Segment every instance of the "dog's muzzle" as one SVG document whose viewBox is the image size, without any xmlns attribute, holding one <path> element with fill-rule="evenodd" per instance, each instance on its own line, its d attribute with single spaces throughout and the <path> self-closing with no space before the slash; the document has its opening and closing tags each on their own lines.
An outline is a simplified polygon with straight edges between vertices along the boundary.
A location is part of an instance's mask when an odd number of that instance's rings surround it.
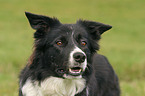
<svg viewBox="0 0 145 96">
<path fill-rule="evenodd" d="M 81 78 L 83 73 L 85 70 L 87 66 L 87 57 L 85 53 L 86 52 L 83 52 L 80 48 L 76 47 L 70 54 L 69 61 L 67 65 L 67 68 L 65 69 L 59 69 L 57 70 L 59 74 L 62 74 L 64 78 L 71 78 L 69 77 L 74 78 L 79 78 L 77 77 Z"/>
</svg>

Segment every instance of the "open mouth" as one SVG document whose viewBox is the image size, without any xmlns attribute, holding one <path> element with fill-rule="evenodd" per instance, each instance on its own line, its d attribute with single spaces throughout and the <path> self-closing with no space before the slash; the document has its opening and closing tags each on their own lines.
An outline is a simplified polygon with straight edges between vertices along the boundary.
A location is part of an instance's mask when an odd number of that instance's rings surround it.
<svg viewBox="0 0 145 96">
<path fill-rule="evenodd" d="M 82 68 L 80 67 L 71 67 L 73 68 L 69 68 L 69 73 L 72 75 L 77 76 L 81 74 L 82 70 Z"/>
<path fill-rule="evenodd" d="M 68 77 L 71 76 L 69 77 L 73 76 L 74 77 L 81 76 L 81 75 L 83 71 L 84 70 L 80 67 L 71 67 L 67 70 L 69 71 L 65 71 L 65 69 L 61 68 L 59 68 L 55 71 L 59 74 L 57 75 L 61 75 L 59 76 L 63 75 L 64 77 Z"/>
</svg>

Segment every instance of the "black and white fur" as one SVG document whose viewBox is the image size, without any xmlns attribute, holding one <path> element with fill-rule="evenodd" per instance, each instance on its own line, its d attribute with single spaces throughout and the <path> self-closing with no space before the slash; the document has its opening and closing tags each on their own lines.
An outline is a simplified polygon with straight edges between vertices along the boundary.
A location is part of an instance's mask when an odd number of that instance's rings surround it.
<svg viewBox="0 0 145 96">
<path fill-rule="evenodd" d="M 34 34 L 35 41 L 34 44 L 34 50 L 28 61 L 28 63 L 22 71 L 20 75 L 20 79 L 19 96 L 120 96 L 120 92 L 119 87 L 117 75 L 116 75 L 108 61 L 105 57 L 96 53 L 99 48 L 98 42 L 101 36 L 101 34 L 113 27 L 112 26 L 92 21 L 80 20 L 75 23 L 77 24 L 62 24 L 58 19 L 40 15 L 33 14 L 26 11 L 26 15 L 29 21 L 32 28 L 36 30 Z"/>
</svg>

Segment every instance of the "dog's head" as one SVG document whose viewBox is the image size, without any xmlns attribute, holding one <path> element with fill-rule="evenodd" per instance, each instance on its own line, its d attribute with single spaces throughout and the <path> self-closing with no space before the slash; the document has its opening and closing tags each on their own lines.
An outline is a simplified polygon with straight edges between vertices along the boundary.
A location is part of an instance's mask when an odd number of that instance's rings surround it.
<svg viewBox="0 0 145 96">
<path fill-rule="evenodd" d="M 32 28 L 36 30 L 34 34 L 35 42 L 34 47 L 35 47 L 33 55 L 31 57 L 31 62 L 30 66 L 35 68 L 41 70 L 41 75 L 52 75 L 65 78 L 81 78 L 83 73 L 86 71 L 91 64 L 91 58 L 94 53 L 99 49 L 98 41 L 100 38 L 101 34 L 113 27 L 112 26 L 96 22 L 83 20 L 79 20 L 76 24 L 61 24 L 59 20 L 55 18 L 51 18 L 46 16 L 38 15 L 26 12 L 26 15 L 29 21 Z"/>
</svg>

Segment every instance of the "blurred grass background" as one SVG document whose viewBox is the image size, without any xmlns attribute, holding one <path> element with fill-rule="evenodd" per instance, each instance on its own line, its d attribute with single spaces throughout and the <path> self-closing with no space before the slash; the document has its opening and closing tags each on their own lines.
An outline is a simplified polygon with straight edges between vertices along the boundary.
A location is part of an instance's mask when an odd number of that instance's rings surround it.
<svg viewBox="0 0 145 96">
<path fill-rule="evenodd" d="M 24 12 L 26 11 L 34 13 L 57 17 L 62 23 L 73 23 L 80 18 L 85 19 L 97 21 L 108 24 L 112 25 L 113 27 L 111 30 L 103 34 L 101 42 L 100 40 L 101 50 L 98 52 L 107 56 L 119 77 L 120 81 L 120 84 L 122 92 L 122 96 L 145 96 L 145 10 L 145 0 L 0 0 L 0 96 L 17 96 L 18 92 L 18 76 L 21 69 L 25 66 L 26 62 L 32 51 L 33 40 L 33 36 L 34 30 L 32 30 L 25 16 L 24 17 Z"/>
</svg>

